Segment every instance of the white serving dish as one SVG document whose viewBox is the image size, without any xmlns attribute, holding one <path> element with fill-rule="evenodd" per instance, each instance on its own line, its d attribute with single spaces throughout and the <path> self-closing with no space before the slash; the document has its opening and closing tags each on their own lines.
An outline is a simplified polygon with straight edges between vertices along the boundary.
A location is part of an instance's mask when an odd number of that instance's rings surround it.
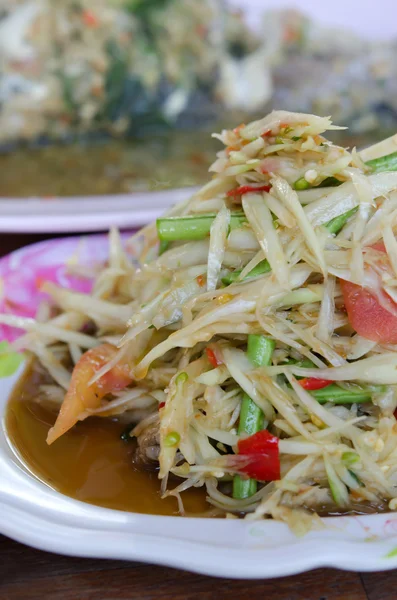
<svg viewBox="0 0 397 600">
<path fill-rule="evenodd" d="M 0 233 L 64 233 L 107 230 L 113 225 L 122 229 L 137 228 L 154 220 L 172 206 L 186 199 L 196 191 L 198 187 L 187 187 L 156 192 L 147 192 L 117 195 L 58 197 L 49 199 L 39 198 L 27 198 L 21 199 L 0 197 Z"/>
<path fill-rule="evenodd" d="M 269 520 L 258 522 L 242 520 L 185 518 L 144 515 L 96 507 L 61 495 L 36 478 L 21 461 L 16 450 L 11 447 L 5 428 L 6 405 L 21 369 L 15 376 L 0 380 L 0 413 L 2 425 L 0 429 L 0 532 L 21 542 L 44 550 L 76 556 L 135 560 L 181 568 L 210 575 L 234 578 L 268 578 L 288 575 L 319 567 L 333 567 L 357 571 L 377 571 L 397 568 L 397 513 L 364 516 L 333 517 L 323 520 L 324 528 L 297 539 L 284 524 Z M 105 260 L 107 252 L 106 236 L 86 236 L 83 243 L 77 238 L 68 238 L 44 242 L 22 249 L 0 260 L 0 277 L 3 281 L 5 294 L 14 292 L 20 286 L 23 298 L 33 306 L 38 298 L 25 296 L 31 292 L 31 281 L 26 280 L 26 274 L 39 275 L 40 268 L 62 280 L 65 274 L 53 268 L 79 251 L 83 261 Z"/>
</svg>

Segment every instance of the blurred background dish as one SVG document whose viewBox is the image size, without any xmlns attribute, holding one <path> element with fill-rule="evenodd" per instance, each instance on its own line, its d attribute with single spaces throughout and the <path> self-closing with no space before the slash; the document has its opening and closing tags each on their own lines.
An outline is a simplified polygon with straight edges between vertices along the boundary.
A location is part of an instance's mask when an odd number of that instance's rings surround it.
<svg viewBox="0 0 397 600">
<path fill-rule="evenodd" d="M 340 0 L 335 1 L 332 12 L 310 0 L 296 1 L 291 9 L 289 3 L 253 0 L 53 0 L 0 0 L 0 198 L 0 230 L 9 230 L 10 202 L 12 198 L 25 198 L 13 209 L 21 224 L 19 230 L 26 230 L 25 202 L 34 202 L 28 198 L 43 198 L 42 212 L 46 214 L 56 205 L 46 200 L 57 198 L 57 218 L 63 221 L 57 230 L 69 230 L 68 210 L 62 208 L 71 196 L 92 197 L 92 211 L 101 195 L 138 194 L 131 201 L 131 212 L 140 208 L 140 194 L 203 184 L 217 144 L 209 134 L 229 123 L 250 120 L 274 107 L 333 116 L 334 121 L 350 127 L 349 133 L 339 134 L 338 143 L 363 146 L 393 133 L 397 123 L 397 68 L 394 58 L 397 42 L 397 33 L 390 22 L 381 30 L 370 6 L 352 0 L 346 10 Z M 390 0 L 380 0 L 377 16 L 390 5 Z M 128 227 L 141 224 L 132 214 Z M 151 204 L 150 196 L 144 195 L 145 202 Z M 108 202 L 111 215 L 114 199 Z M 81 228 L 87 227 L 83 218 Z"/>
<path fill-rule="evenodd" d="M 154 220 L 171 206 L 188 198 L 197 188 L 188 187 L 154 192 L 146 192 L 131 194 L 120 194 L 96 196 L 70 196 L 54 198 L 4 199 L 0 201 L 0 232 L 39 233 L 64 233 L 98 231 L 107 231 L 112 225 L 121 229 L 129 229 L 143 226 Z"/>
</svg>

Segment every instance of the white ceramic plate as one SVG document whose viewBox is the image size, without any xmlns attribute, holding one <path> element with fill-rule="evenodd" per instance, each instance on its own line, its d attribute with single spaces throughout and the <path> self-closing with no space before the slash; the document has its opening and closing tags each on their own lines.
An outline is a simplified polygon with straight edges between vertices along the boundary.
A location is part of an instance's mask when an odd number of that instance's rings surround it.
<svg viewBox="0 0 397 600">
<path fill-rule="evenodd" d="M 78 232 L 108 230 L 112 225 L 123 229 L 139 227 L 152 221 L 173 205 L 186 199 L 198 188 L 191 187 L 155 192 L 147 192 L 104 196 L 60 197 L 48 199 L 40 198 L 17 199 L 0 197 L 0 232 L 41 233 Z"/>
<path fill-rule="evenodd" d="M 4 425 L 4 416 L 8 399 L 18 374 L 0 381 L 0 414 L 2 418 L 0 433 L 0 532 L 19 541 L 44 550 L 78 556 L 129 559 L 177 567 L 210 575 L 238 578 L 265 578 L 289 575 L 322 566 L 361 571 L 387 570 L 397 567 L 397 515 L 393 513 L 361 517 L 341 517 L 324 519 L 324 528 L 310 533 L 302 538 L 296 538 L 285 525 L 273 521 L 251 522 L 242 520 L 200 519 L 143 515 L 99 508 L 65 497 L 38 480 L 20 460 L 17 451 L 11 447 Z M 69 277 L 63 265 L 65 261 L 78 252 L 81 260 L 90 263 L 107 259 L 106 236 L 88 236 L 82 241 L 69 238 L 45 242 L 20 250 L 0 261 L 0 271 L 4 292 L 1 311 L 7 309 L 7 300 L 19 303 L 21 314 L 32 314 L 39 299 L 38 283 L 44 275 L 64 284 L 73 286 L 77 283 Z M 1 329 L 0 337 L 11 336 L 13 331 Z"/>
</svg>

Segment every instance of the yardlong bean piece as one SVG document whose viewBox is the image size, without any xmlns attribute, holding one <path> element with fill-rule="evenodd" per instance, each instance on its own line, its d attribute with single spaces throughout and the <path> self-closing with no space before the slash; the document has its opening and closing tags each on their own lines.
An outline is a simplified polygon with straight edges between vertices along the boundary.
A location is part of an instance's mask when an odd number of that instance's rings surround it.
<svg viewBox="0 0 397 600">
<path fill-rule="evenodd" d="M 167 217 L 157 219 L 157 230 L 159 239 L 163 242 L 183 241 L 201 240 L 209 236 L 211 227 L 216 215 L 214 214 L 207 215 L 178 217 Z M 247 220 L 243 212 L 231 214 L 230 226 L 230 230 L 238 228 Z"/>
<path fill-rule="evenodd" d="M 252 400 L 249 396 L 245 394 L 242 401 L 238 431 L 239 434 L 246 433 L 251 435 L 263 429 L 264 419 L 262 411 Z M 265 366 L 270 364 L 275 345 L 275 341 L 264 336 L 258 335 L 249 335 L 248 340 L 247 355 L 252 364 L 256 367 Z M 257 482 L 253 479 L 242 479 L 239 475 L 235 475 L 233 482 L 233 497 L 239 499 L 248 497 L 254 494 L 257 489 Z"/>
<path fill-rule="evenodd" d="M 379 173 L 387 171 L 397 171 L 397 152 L 395 152 L 390 154 L 367 161 L 366 164 L 371 168 L 374 173 Z"/>
<path fill-rule="evenodd" d="M 210 215 L 161 218 L 157 220 L 157 227 L 159 240 L 169 242 L 183 240 L 199 240 L 204 238 L 209 235 L 212 222 L 215 218 L 216 214 L 208 214 Z M 396 152 L 365 162 L 371 169 L 373 173 L 378 173 L 397 170 L 397 152 Z M 326 226 L 331 233 L 338 233 L 349 218 L 357 209 L 355 208 L 331 220 Z M 237 228 L 243 223 L 247 221 L 244 213 L 238 213 L 231 216 L 230 230 Z M 342 182 L 334 178 L 330 177 L 326 181 L 328 186 L 340 185 Z M 303 177 L 294 184 L 295 189 L 306 189 L 310 184 L 303 186 Z"/>
<path fill-rule="evenodd" d="M 354 208 L 339 216 L 334 218 L 326 224 L 326 227 L 330 233 L 337 234 L 343 227 L 351 216 L 357 211 L 357 207 Z M 246 275 L 242 281 L 265 274 L 271 271 L 270 265 L 266 259 L 264 259 Z M 222 279 L 222 284 L 227 285 L 237 282 L 242 271 L 242 268 L 226 275 Z"/>
<path fill-rule="evenodd" d="M 354 207 L 354 208 L 342 214 L 328 222 L 325 226 L 331 234 L 337 234 L 344 226 L 350 217 L 358 211 L 358 207 Z"/>
<path fill-rule="evenodd" d="M 271 271 L 270 265 L 266 259 L 259 263 L 244 277 L 243 281 L 247 280 L 247 279 L 259 276 L 267 273 Z M 225 285 L 229 285 L 237 281 L 242 271 L 242 269 L 230 273 L 226 275 L 222 278 L 222 283 Z"/>
<path fill-rule="evenodd" d="M 332 384 L 321 389 L 310 392 L 321 405 L 327 402 L 331 402 L 334 404 L 350 404 L 368 402 L 372 400 L 373 391 L 364 389 L 355 391 L 346 390 L 335 384 Z"/>
</svg>

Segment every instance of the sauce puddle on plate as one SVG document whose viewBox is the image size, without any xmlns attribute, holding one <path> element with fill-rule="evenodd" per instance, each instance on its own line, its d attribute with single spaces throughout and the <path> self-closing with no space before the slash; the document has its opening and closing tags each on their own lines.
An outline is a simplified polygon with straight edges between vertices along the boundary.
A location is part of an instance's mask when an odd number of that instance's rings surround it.
<svg viewBox="0 0 397 600">
<path fill-rule="evenodd" d="M 160 499 L 160 483 L 155 472 L 150 472 L 137 469 L 133 464 L 132 459 L 136 443 L 122 441 L 120 435 L 125 429 L 125 425 L 108 419 L 92 418 L 80 423 L 50 446 L 46 444 L 46 434 L 55 421 L 55 414 L 40 404 L 36 399 L 39 392 L 40 376 L 32 370 L 26 373 L 16 387 L 7 407 L 6 426 L 11 443 L 17 451 L 22 462 L 41 480 L 54 489 L 77 500 L 104 507 L 133 512 L 163 515 L 178 515 L 176 498 Z M 188 516 L 202 516 L 209 507 L 205 500 L 205 492 L 202 488 L 187 490 L 183 495 L 184 508 Z M 176 487 L 177 483 L 171 482 L 170 487 Z"/>
</svg>

